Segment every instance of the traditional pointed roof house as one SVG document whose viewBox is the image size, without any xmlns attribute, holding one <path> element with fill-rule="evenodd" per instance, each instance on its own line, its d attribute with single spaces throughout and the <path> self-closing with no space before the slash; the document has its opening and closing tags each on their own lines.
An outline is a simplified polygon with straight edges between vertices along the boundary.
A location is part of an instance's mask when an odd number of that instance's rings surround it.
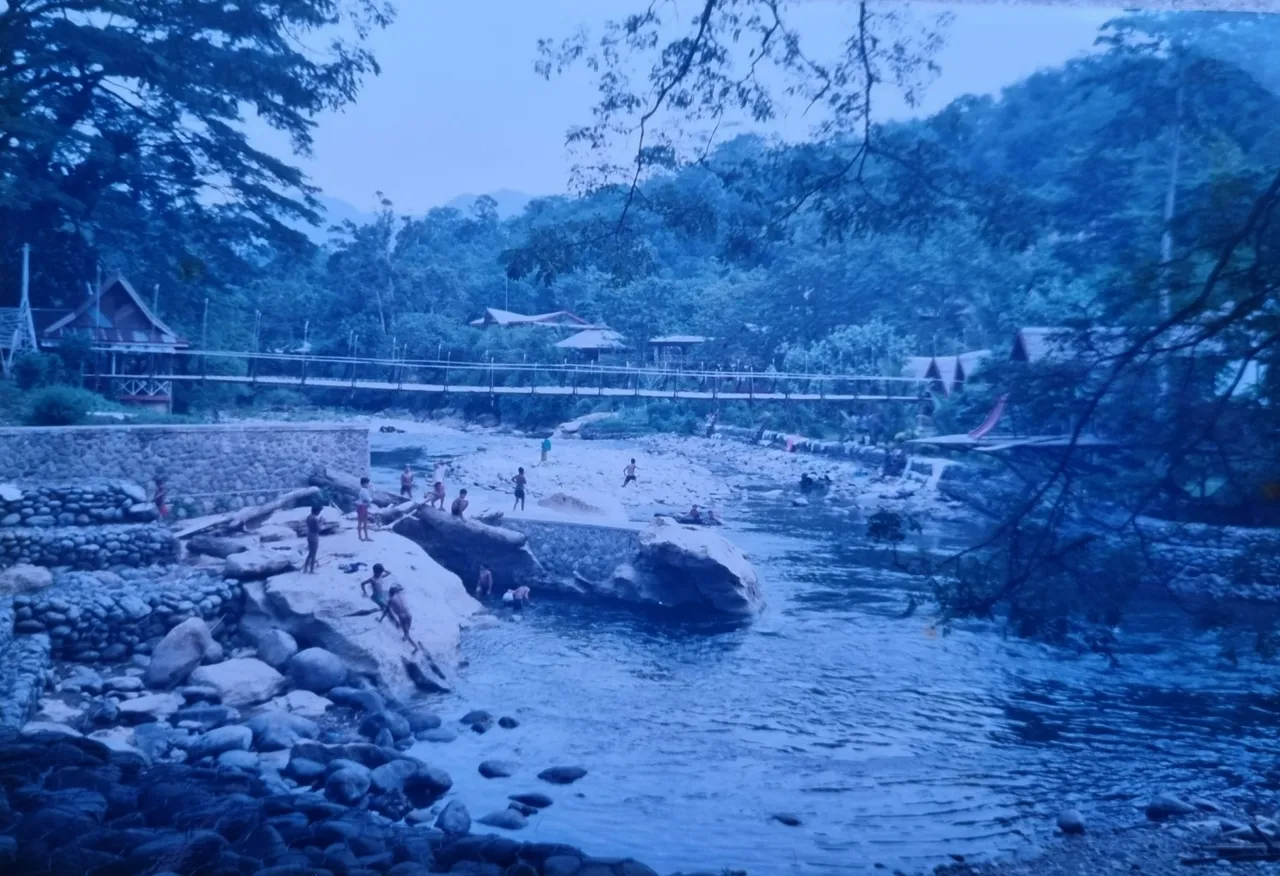
<svg viewBox="0 0 1280 876">
<path fill-rule="evenodd" d="M 172 382 L 162 376 L 171 373 L 176 352 L 189 346 L 187 341 L 155 315 L 123 275 L 113 274 L 79 307 L 62 315 L 40 331 L 38 340 L 41 348 L 54 349 L 73 338 L 88 340 L 95 352 L 93 368 L 86 376 L 86 382 L 121 402 L 137 404 L 168 412 L 172 410 Z"/>
</svg>

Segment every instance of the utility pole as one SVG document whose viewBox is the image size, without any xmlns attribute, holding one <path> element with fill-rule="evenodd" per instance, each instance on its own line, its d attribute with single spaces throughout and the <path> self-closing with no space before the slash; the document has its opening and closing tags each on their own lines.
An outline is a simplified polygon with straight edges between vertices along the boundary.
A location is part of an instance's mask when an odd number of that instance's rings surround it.
<svg viewBox="0 0 1280 876">
<path fill-rule="evenodd" d="M 504 286 L 504 309 L 509 310 L 509 276 L 506 276 Z"/>
<path fill-rule="evenodd" d="M 153 305 L 152 312 L 154 316 L 158 318 L 159 314 L 158 304 L 160 291 L 160 285 L 157 281 L 154 286 L 153 297 Z"/>
</svg>

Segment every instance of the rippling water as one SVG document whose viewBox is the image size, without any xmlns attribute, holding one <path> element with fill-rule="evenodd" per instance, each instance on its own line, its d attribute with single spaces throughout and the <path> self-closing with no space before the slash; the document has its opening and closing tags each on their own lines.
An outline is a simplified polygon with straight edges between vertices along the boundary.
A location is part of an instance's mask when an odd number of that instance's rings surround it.
<svg viewBox="0 0 1280 876">
<path fill-rule="evenodd" d="M 454 775 L 456 792 L 476 816 L 504 806 L 507 793 L 549 789 L 533 776 L 548 764 L 582 764 L 591 776 L 568 789 L 550 789 L 557 803 L 532 819 L 520 838 L 570 842 L 602 855 L 635 855 L 660 871 L 741 867 L 754 875 L 862 872 L 877 863 L 909 870 L 925 868 L 953 853 L 988 855 L 1025 848 L 1066 803 L 1109 818 L 1141 818 L 1139 806 L 1152 789 L 1190 787 L 1221 795 L 1274 751 L 1280 704 L 1264 667 L 1222 668 L 1213 638 L 1192 632 L 1177 614 L 1146 608 L 1133 611 L 1121 632 L 1120 667 L 1112 670 L 1098 655 L 1078 656 L 1001 636 L 999 628 L 975 624 L 937 634 L 926 616 L 902 617 L 908 581 L 868 567 L 847 522 L 818 506 L 778 515 L 776 503 L 750 500 L 725 534 L 748 551 L 761 574 L 770 607 L 751 627 L 732 629 L 654 621 L 630 611 L 566 603 L 539 603 L 523 617 L 466 634 L 459 697 L 441 710 L 449 720 L 474 707 L 517 717 L 521 727 L 424 746 L 422 753 Z M 486 757 L 518 762 L 522 771 L 508 780 L 484 781 L 474 769 Z M 406 454 L 374 452 L 375 471 L 389 484 Z M 799 815 L 803 826 L 789 828 L 768 818 L 777 811 Z"/>
</svg>

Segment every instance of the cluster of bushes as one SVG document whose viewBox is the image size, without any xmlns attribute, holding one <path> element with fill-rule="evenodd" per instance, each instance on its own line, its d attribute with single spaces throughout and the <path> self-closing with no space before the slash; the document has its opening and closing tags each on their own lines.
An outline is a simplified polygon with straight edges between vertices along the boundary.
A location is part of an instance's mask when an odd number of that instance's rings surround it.
<svg viewBox="0 0 1280 876">
<path fill-rule="evenodd" d="M 72 343 L 56 355 L 41 353 L 25 353 L 15 357 L 10 381 L 0 383 L 0 408 L 6 420 L 33 426 L 65 426 L 83 423 L 91 411 L 100 410 L 108 405 L 103 397 L 79 386 L 81 349 Z"/>
</svg>

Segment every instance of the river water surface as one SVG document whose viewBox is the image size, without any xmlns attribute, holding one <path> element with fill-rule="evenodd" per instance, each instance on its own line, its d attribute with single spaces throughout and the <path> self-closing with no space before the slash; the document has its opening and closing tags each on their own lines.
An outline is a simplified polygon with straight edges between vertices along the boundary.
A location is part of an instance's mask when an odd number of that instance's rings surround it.
<svg viewBox="0 0 1280 876">
<path fill-rule="evenodd" d="M 518 838 L 572 843 L 598 855 L 637 857 L 660 871 L 741 868 L 754 875 L 867 872 L 877 865 L 917 872 L 957 854 L 985 856 L 1032 851 L 1061 808 L 1074 805 L 1091 821 L 1137 822 L 1148 794 L 1168 788 L 1222 796 L 1275 751 L 1280 704 L 1265 666 L 1223 666 L 1216 638 L 1195 632 L 1174 612 L 1134 608 L 1121 631 L 1118 669 L 1096 655 L 1077 655 L 1004 637 L 995 625 L 962 625 L 945 635 L 932 629 L 926 612 L 904 618 L 908 580 L 867 566 L 865 547 L 843 518 L 819 505 L 781 514 L 776 500 L 758 497 L 729 516 L 725 535 L 748 552 L 761 576 L 769 608 L 748 628 L 723 628 L 662 622 L 625 610 L 541 600 L 522 617 L 465 634 L 458 695 L 440 708 L 447 722 L 473 707 L 518 718 L 520 727 L 478 735 L 464 729 L 452 743 L 421 745 L 418 752 L 454 776 L 456 794 L 476 816 L 505 807 L 507 793 L 549 790 L 556 804 L 531 819 Z M 473 439 L 433 440 L 429 452 L 379 451 L 375 435 L 374 477 L 392 487 L 398 467 L 473 450 Z M 583 764 L 591 774 L 569 789 L 546 787 L 534 774 L 553 764 Z M 521 765 L 512 779 L 484 781 L 475 766 L 488 757 Z M 791 828 L 769 818 L 780 811 L 797 815 L 803 825 Z"/>
</svg>

